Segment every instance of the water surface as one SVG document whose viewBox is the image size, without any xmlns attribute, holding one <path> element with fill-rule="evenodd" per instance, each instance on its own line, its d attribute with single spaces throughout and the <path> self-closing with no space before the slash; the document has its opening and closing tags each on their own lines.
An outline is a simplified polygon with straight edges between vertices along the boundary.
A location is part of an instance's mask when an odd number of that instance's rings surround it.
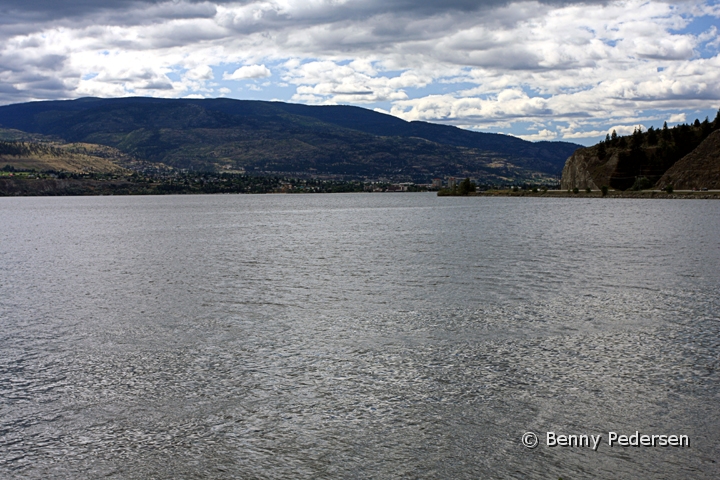
<svg viewBox="0 0 720 480">
<path fill-rule="evenodd" d="M 496 198 L 439 198 L 431 194 L 329 194 L 319 195 L 0 198 L 0 477 L 11 478 L 708 478 L 720 477 L 720 374 L 720 202 L 695 200 Z M 686 434 L 691 448 L 549 448 L 544 444 L 546 431 L 570 434 Z M 542 435 L 540 447 L 530 451 L 519 440 L 526 430 Z"/>
</svg>

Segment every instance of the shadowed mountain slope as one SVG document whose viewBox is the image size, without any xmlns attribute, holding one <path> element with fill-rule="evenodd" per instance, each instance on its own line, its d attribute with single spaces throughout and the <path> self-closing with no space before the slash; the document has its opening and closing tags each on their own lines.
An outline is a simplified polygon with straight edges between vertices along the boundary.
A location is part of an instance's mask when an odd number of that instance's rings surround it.
<svg viewBox="0 0 720 480">
<path fill-rule="evenodd" d="M 562 142 L 529 142 L 510 136 L 467 131 L 454 127 L 421 122 L 408 122 L 392 116 L 357 107 L 345 106 L 310 106 L 284 103 L 225 99 L 158 99 L 141 97 L 112 99 L 87 98 L 69 101 L 34 102 L 0 107 L 0 126 L 59 137 L 68 142 L 84 142 L 110 146 L 142 159 L 195 170 L 243 170 L 257 173 L 327 175 L 349 178 L 372 178 L 385 177 L 399 180 L 426 181 L 435 176 L 470 176 L 490 182 L 549 179 L 559 174 L 566 159 L 579 145 Z"/>
<path fill-rule="evenodd" d="M 669 169 L 665 173 L 657 183 L 658 188 L 664 188 L 670 185 L 677 189 L 698 189 L 703 188 L 720 189 L 720 130 L 716 130 L 705 139 L 697 148 L 677 162 Z"/>
</svg>

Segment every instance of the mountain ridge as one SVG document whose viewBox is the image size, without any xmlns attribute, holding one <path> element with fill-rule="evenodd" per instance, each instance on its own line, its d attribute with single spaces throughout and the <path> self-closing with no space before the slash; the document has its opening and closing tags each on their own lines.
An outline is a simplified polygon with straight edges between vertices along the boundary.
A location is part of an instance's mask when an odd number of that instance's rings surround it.
<svg viewBox="0 0 720 480">
<path fill-rule="evenodd" d="M 279 102 L 225 99 L 162 99 L 143 97 L 104 99 L 89 97 L 73 100 L 33 102 L 0 107 L 0 127 L 57 136 L 68 142 L 95 143 L 112 147 L 146 160 L 194 170 L 211 170 L 236 169 L 259 173 L 325 175 L 353 178 L 387 177 L 399 180 L 428 181 L 435 176 L 471 176 L 497 183 L 528 179 L 549 180 L 558 177 L 567 157 L 581 145 L 564 142 L 530 142 L 507 135 L 468 131 L 456 127 L 422 122 L 408 122 L 393 116 L 355 106 L 312 106 Z"/>
</svg>

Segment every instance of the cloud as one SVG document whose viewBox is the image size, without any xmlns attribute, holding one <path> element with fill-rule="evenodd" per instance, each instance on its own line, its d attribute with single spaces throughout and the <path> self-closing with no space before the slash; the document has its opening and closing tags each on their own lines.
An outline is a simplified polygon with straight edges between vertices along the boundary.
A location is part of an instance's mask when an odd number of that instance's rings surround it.
<svg viewBox="0 0 720 480">
<path fill-rule="evenodd" d="M 573 131 L 570 129 L 561 129 L 562 133 L 562 138 L 566 140 L 571 140 L 601 137 L 605 135 L 610 132 L 597 130 L 583 131 Z"/>
<path fill-rule="evenodd" d="M 643 130 L 643 131 L 648 129 L 645 126 L 640 124 L 636 124 L 632 125 L 616 125 L 608 129 L 608 133 L 615 131 L 619 135 L 630 135 L 638 129 Z"/>
<path fill-rule="evenodd" d="M 612 126 L 636 124 L 652 110 L 658 118 L 686 110 L 716 109 L 720 102 L 720 39 L 715 26 L 698 31 L 693 19 L 718 18 L 720 7 L 704 0 L 686 0 L 673 4 L 659 0 L 567 1 L 450 0 L 446 2 L 423 0 L 322 0 L 158 1 L 120 0 L 112 2 L 73 0 L 62 2 L 5 0 L 0 10 L 0 103 L 91 95 L 118 96 L 137 94 L 170 97 L 229 95 L 238 91 L 235 81 L 268 78 L 256 95 L 315 104 L 357 104 L 387 111 L 404 119 L 435 121 L 468 127 L 509 131 L 526 139 L 555 132 L 558 138 L 590 138 Z M 216 79 L 214 71 L 226 71 Z"/>
<path fill-rule="evenodd" d="M 668 120 L 669 123 L 680 123 L 685 122 L 687 117 L 685 113 L 680 113 L 678 114 L 674 114 L 669 117 Z"/>
<path fill-rule="evenodd" d="M 316 104 L 361 103 L 359 104 L 389 101 L 402 100 L 408 98 L 406 88 L 419 88 L 425 86 L 431 81 L 431 77 L 421 75 L 411 72 L 404 72 L 396 76 L 380 76 L 370 62 L 358 60 L 345 65 L 340 65 L 332 61 L 314 61 L 305 63 L 289 62 L 285 64 L 286 72 L 282 79 L 288 83 L 297 85 L 296 93 L 291 99 Z"/>
<path fill-rule="evenodd" d="M 210 80 L 214 78 L 214 75 L 211 67 L 207 65 L 200 65 L 191 69 L 186 72 L 185 77 L 191 80 Z"/>
<path fill-rule="evenodd" d="M 223 75 L 223 79 L 228 80 L 240 80 L 251 79 L 266 78 L 271 76 L 270 70 L 264 65 L 247 65 L 239 68 L 230 75 L 226 71 Z"/>
<path fill-rule="evenodd" d="M 554 131 L 547 129 L 543 129 L 533 134 L 518 135 L 518 137 L 528 141 L 550 141 L 554 140 L 558 137 L 558 133 Z"/>
</svg>

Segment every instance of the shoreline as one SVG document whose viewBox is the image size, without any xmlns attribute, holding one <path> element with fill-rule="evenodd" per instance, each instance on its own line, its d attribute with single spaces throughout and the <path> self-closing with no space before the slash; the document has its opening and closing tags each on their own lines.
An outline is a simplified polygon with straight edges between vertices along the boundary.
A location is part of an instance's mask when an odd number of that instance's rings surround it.
<svg viewBox="0 0 720 480">
<path fill-rule="evenodd" d="M 494 196 L 517 197 L 572 198 L 622 198 L 645 199 L 720 199 L 720 190 L 705 191 L 677 190 L 671 193 L 659 190 L 631 191 L 609 191 L 604 197 L 599 190 L 588 193 L 583 191 L 577 193 L 555 190 L 549 190 L 546 192 L 541 192 L 521 191 L 515 192 L 507 190 L 490 190 L 486 191 L 468 194 L 467 196 Z"/>
<path fill-rule="evenodd" d="M 284 191 L 271 187 L 262 192 L 250 185 L 239 186 L 189 185 L 168 185 L 161 182 L 146 179 L 139 181 L 130 181 L 126 179 L 99 180 L 94 179 L 25 179 L 0 177 L 0 197 L 74 196 L 134 196 L 175 194 L 188 195 L 233 194 L 299 194 L 322 193 L 412 193 L 395 191 L 379 192 L 365 190 L 337 191 Z M 720 190 L 701 191 L 679 190 L 669 193 L 660 190 L 626 191 L 610 190 L 604 197 L 599 190 L 588 192 L 582 191 L 575 193 L 558 190 L 552 190 L 533 192 L 529 190 L 514 191 L 510 190 L 488 190 L 464 195 L 437 195 L 452 197 L 462 196 L 475 197 L 531 197 L 554 198 L 623 198 L 646 199 L 720 199 Z M 438 193 L 432 190 L 427 193 Z"/>
</svg>

